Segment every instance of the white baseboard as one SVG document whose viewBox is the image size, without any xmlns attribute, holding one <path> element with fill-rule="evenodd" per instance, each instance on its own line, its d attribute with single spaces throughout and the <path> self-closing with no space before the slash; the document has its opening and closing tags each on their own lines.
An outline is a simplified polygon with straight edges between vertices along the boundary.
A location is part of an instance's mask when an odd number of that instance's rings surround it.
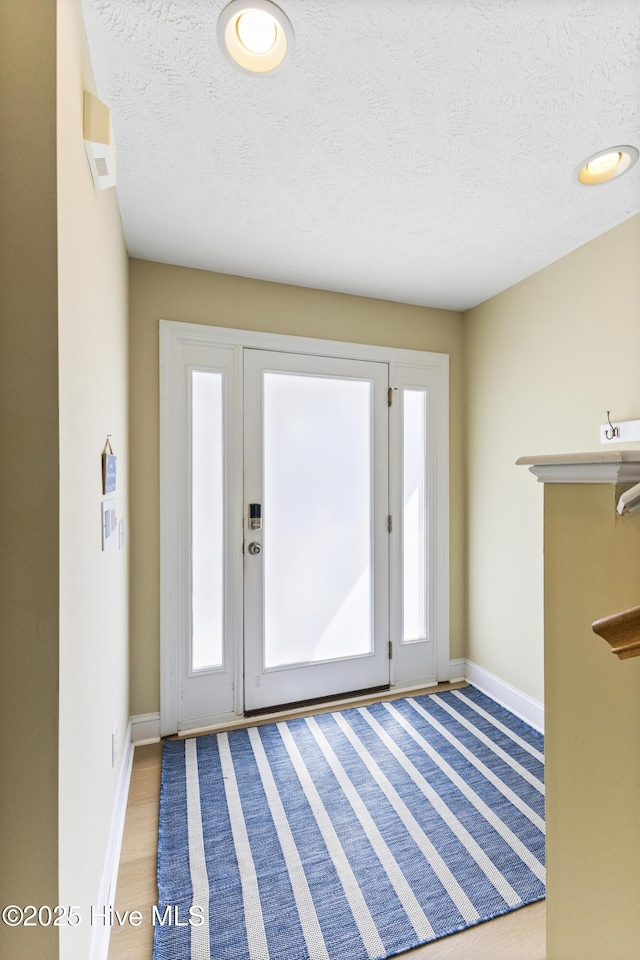
<svg viewBox="0 0 640 960">
<path fill-rule="evenodd" d="M 502 680 L 490 672 L 469 660 L 463 661 L 452 661 L 452 677 L 457 674 L 457 665 L 454 672 L 454 665 L 465 663 L 464 673 L 465 679 L 494 700 L 540 732 L 544 732 L 544 708 L 543 704 Z"/>
<path fill-rule="evenodd" d="M 159 742 L 160 738 L 160 713 L 149 713 L 131 717 L 131 734 L 134 745 L 139 746 Z"/>
<path fill-rule="evenodd" d="M 126 730 L 113 808 L 112 817 L 101 883 L 97 901 L 100 907 L 114 907 L 117 879 L 131 773 L 133 761 L 134 747 L 132 741 L 132 727 L 130 722 Z M 90 960 L 107 960 L 111 926 L 96 924 L 93 928 L 90 951 Z"/>
</svg>

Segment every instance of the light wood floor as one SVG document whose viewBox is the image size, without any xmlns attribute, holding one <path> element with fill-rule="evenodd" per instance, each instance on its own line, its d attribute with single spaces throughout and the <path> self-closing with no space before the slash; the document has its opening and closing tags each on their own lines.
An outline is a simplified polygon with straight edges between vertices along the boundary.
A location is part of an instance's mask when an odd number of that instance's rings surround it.
<svg viewBox="0 0 640 960">
<path fill-rule="evenodd" d="M 161 757 L 162 744 L 156 744 L 136 748 L 121 853 L 115 906 L 122 916 L 124 910 L 140 910 L 144 922 L 138 927 L 127 924 L 112 927 L 109 960 L 152 960 L 153 928 L 151 922 L 152 906 L 157 903 L 156 869 Z M 545 960 L 545 903 L 541 902 L 520 909 L 504 916 L 403 954 L 406 960 Z M 455 684 L 428 688 L 429 693 L 462 685 Z M 332 710 L 335 706 L 327 705 L 321 712 Z M 270 722 L 268 718 L 251 723 Z"/>
</svg>

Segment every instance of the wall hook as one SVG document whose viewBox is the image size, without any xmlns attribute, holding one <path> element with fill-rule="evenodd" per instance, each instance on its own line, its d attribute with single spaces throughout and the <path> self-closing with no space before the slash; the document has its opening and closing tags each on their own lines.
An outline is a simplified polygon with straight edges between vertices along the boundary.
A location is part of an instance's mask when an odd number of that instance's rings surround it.
<svg viewBox="0 0 640 960">
<path fill-rule="evenodd" d="M 605 429 L 605 435 L 608 440 L 611 440 L 615 438 L 620 436 L 619 427 L 612 424 L 610 418 L 610 411 L 607 411 L 607 420 L 611 431 Z"/>
</svg>

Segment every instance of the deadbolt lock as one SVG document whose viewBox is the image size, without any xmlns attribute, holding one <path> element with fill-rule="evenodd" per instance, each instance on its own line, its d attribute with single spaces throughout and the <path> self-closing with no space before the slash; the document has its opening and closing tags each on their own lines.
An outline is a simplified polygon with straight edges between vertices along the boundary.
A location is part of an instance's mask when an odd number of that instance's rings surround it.
<svg viewBox="0 0 640 960">
<path fill-rule="evenodd" d="M 262 528 L 262 515 L 261 504 L 257 503 L 251 503 L 249 506 L 249 522 L 248 520 L 249 529 L 254 530 L 258 530 Z"/>
</svg>

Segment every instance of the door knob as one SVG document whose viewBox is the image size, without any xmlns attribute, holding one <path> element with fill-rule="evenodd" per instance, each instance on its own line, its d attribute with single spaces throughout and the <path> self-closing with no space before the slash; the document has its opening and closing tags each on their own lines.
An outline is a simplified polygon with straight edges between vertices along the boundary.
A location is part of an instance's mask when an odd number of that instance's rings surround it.
<svg viewBox="0 0 640 960">
<path fill-rule="evenodd" d="M 251 542 L 248 546 L 248 550 L 249 554 L 254 555 L 258 555 L 261 551 L 261 545 L 257 542 Z"/>
</svg>

